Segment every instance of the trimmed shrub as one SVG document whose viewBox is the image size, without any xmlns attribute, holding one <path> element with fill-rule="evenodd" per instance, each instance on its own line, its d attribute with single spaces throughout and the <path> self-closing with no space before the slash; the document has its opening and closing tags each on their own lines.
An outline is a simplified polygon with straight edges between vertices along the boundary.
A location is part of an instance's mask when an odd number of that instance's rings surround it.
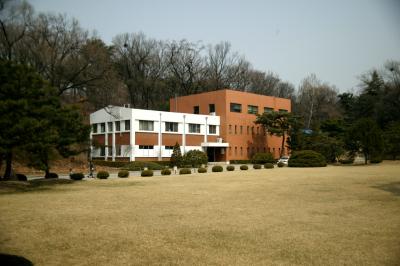
<svg viewBox="0 0 400 266">
<path fill-rule="evenodd" d="M 166 168 L 166 169 L 161 170 L 161 175 L 171 175 L 171 170 Z"/>
<path fill-rule="evenodd" d="M 246 165 L 241 165 L 240 168 L 240 170 L 248 170 L 248 166 Z"/>
<path fill-rule="evenodd" d="M 22 174 L 16 174 L 17 180 L 20 181 L 27 181 L 27 179 L 26 175 Z"/>
<path fill-rule="evenodd" d="M 274 167 L 275 166 L 271 163 L 266 163 L 265 165 L 264 163 L 264 168 L 267 169 L 273 169 Z"/>
<path fill-rule="evenodd" d="M 255 169 L 261 169 L 261 165 L 259 164 L 254 164 L 253 167 Z"/>
<path fill-rule="evenodd" d="M 91 161 L 96 165 L 98 166 L 102 166 L 118 168 L 124 167 L 130 162 L 122 161 L 114 161 L 96 160 Z"/>
<path fill-rule="evenodd" d="M 165 168 L 161 165 L 157 163 L 153 162 L 135 161 L 136 162 L 131 162 L 127 164 L 125 164 L 124 170 L 135 171 L 139 171 L 144 170 L 144 169 L 146 166 L 148 170 L 161 170 Z"/>
<path fill-rule="evenodd" d="M 179 174 L 182 175 L 187 174 L 191 174 L 191 169 L 189 168 L 182 168 L 179 170 Z"/>
<path fill-rule="evenodd" d="M 106 171 L 99 171 L 97 174 L 97 178 L 102 179 L 107 179 L 109 177 L 109 173 Z"/>
<path fill-rule="evenodd" d="M 118 172 L 118 177 L 122 178 L 126 178 L 129 177 L 129 171 L 125 170 L 122 170 Z"/>
<path fill-rule="evenodd" d="M 249 160 L 230 160 L 230 164 L 248 164 L 252 162 Z"/>
<path fill-rule="evenodd" d="M 342 164 L 353 164 L 354 160 L 354 158 L 350 158 L 352 159 L 341 159 L 338 161 Z"/>
<path fill-rule="evenodd" d="M 141 172 L 141 176 L 144 177 L 149 177 L 153 176 L 153 170 L 144 170 Z"/>
<path fill-rule="evenodd" d="M 207 169 L 203 167 L 199 167 L 201 168 L 198 168 L 198 173 L 206 173 L 207 171 Z"/>
<path fill-rule="evenodd" d="M 252 158 L 251 163 L 256 164 L 274 163 L 276 162 L 276 161 L 271 153 L 256 153 Z"/>
<path fill-rule="evenodd" d="M 324 167 L 327 165 L 325 157 L 321 154 L 317 152 L 310 150 L 304 150 L 302 151 L 294 152 L 290 158 L 288 164 L 289 167 Z"/>
<path fill-rule="evenodd" d="M 278 162 L 277 166 L 280 168 L 284 167 L 286 165 L 282 162 Z"/>
<path fill-rule="evenodd" d="M 46 180 L 47 179 L 58 178 L 59 177 L 57 173 L 50 172 L 48 175 L 45 175 Z"/>
<path fill-rule="evenodd" d="M 223 167 L 219 165 L 216 165 L 212 167 L 212 172 L 223 172 Z"/>
<path fill-rule="evenodd" d="M 371 157 L 370 162 L 371 164 L 375 164 L 383 162 L 382 161 L 382 157 L 380 156 L 373 156 L 375 157 Z"/>
<path fill-rule="evenodd" d="M 232 165 L 228 165 L 226 168 L 227 171 L 234 171 L 235 169 L 236 168 Z"/>
<path fill-rule="evenodd" d="M 190 167 L 194 167 L 196 168 L 204 164 L 207 164 L 208 162 L 208 158 L 206 153 L 202 151 L 198 150 L 191 150 L 189 151 L 183 155 L 182 161 L 184 165 L 188 165 Z"/>
<path fill-rule="evenodd" d="M 84 178 L 84 174 L 82 173 L 74 173 L 70 174 L 70 179 L 75 180 L 82 180 Z"/>
</svg>

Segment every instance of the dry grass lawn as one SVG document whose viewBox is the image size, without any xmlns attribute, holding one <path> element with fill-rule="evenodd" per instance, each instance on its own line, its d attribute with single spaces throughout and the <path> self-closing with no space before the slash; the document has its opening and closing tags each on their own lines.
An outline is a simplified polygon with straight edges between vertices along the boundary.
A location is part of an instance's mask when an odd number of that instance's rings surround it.
<svg viewBox="0 0 400 266">
<path fill-rule="evenodd" d="M 20 255 L 38 265 L 252 265 L 400 265 L 400 163 L 386 162 L 380 165 L 362 166 L 330 166 L 325 168 L 305 169 L 282 168 L 177 176 L 104 180 L 89 180 L 68 184 L 24 186 L 11 183 L 0 183 L 0 253 Z"/>
</svg>

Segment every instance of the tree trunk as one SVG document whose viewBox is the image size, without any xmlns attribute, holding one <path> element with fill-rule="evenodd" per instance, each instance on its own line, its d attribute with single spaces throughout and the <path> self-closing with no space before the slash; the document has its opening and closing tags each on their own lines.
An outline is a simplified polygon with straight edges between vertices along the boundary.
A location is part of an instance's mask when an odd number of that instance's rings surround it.
<svg viewBox="0 0 400 266">
<path fill-rule="evenodd" d="M 4 179 L 9 179 L 11 178 L 12 170 L 12 153 L 10 150 L 8 153 L 7 151 L 5 155 L 6 163 L 6 167 L 4 175 Z"/>
<path fill-rule="evenodd" d="M 368 154 L 364 152 L 365 164 L 368 164 Z"/>
<path fill-rule="evenodd" d="M 45 171 L 45 178 L 50 178 L 50 172 L 48 168 L 46 168 Z"/>
</svg>

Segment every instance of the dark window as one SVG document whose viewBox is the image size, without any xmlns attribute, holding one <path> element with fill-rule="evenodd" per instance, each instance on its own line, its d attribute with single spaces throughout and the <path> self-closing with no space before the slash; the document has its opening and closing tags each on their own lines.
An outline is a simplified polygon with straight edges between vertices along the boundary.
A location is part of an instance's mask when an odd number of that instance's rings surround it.
<svg viewBox="0 0 400 266">
<path fill-rule="evenodd" d="M 108 132 L 113 132 L 113 122 L 108 122 Z"/>
<path fill-rule="evenodd" d="M 105 123 L 101 123 L 100 126 L 101 124 L 101 132 L 104 133 L 105 131 Z"/>
<path fill-rule="evenodd" d="M 178 132 L 178 123 L 174 122 L 165 122 L 165 131 L 170 132 Z"/>
<path fill-rule="evenodd" d="M 112 152 L 113 148 L 112 146 L 108 146 L 108 156 L 112 156 Z"/>
<path fill-rule="evenodd" d="M 165 150 L 173 150 L 174 146 L 165 146 Z"/>
<path fill-rule="evenodd" d="M 195 114 L 199 114 L 199 106 L 194 106 L 193 109 L 193 113 Z"/>
<path fill-rule="evenodd" d="M 216 125 L 209 125 L 209 134 L 216 134 Z"/>
<path fill-rule="evenodd" d="M 140 120 L 139 121 L 139 130 L 148 131 L 154 131 L 154 121 Z"/>
<path fill-rule="evenodd" d="M 243 153 L 243 147 L 240 147 L 240 154 L 242 157 Z"/>
<path fill-rule="evenodd" d="M 240 126 L 240 134 L 243 134 L 243 126 Z"/>
<path fill-rule="evenodd" d="M 105 156 L 105 146 L 101 146 L 103 147 L 100 147 L 100 156 Z"/>
<path fill-rule="evenodd" d="M 121 156 L 122 154 L 122 152 L 121 145 L 117 145 L 116 148 L 116 156 Z"/>
<path fill-rule="evenodd" d="M 125 130 L 130 130 L 130 120 L 125 120 Z"/>
<path fill-rule="evenodd" d="M 200 133 L 200 124 L 189 124 L 189 133 Z"/>
<path fill-rule="evenodd" d="M 257 114 L 258 112 L 258 106 L 248 105 L 248 113 L 251 114 Z"/>
<path fill-rule="evenodd" d="M 115 127 L 116 127 L 115 131 L 120 131 L 120 121 L 116 121 L 115 123 Z"/>
<path fill-rule="evenodd" d="M 93 124 L 92 127 L 92 131 L 93 133 L 97 133 L 97 124 Z"/>
<path fill-rule="evenodd" d="M 215 104 L 209 104 L 209 113 L 214 113 L 215 111 Z"/>
<path fill-rule="evenodd" d="M 152 145 L 139 145 L 139 149 L 152 149 L 155 147 Z"/>
<path fill-rule="evenodd" d="M 265 113 L 269 113 L 273 111 L 273 108 L 268 107 L 264 107 L 264 111 Z"/>
<path fill-rule="evenodd" d="M 289 111 L 285 109 L 279 109 L 279 112 L 286 113 Z"/>
<path fill-rule="evenodd" d="M 230 103 L 230 111 L 232 112 L 236 112 L 241 113 L 242 107 L 242 105 L 237 103 Z"/>
<path fill-rule="evenodd" d="M 235 134 L 237 134 L 237 125 L 235 125 Z"/>
<path fill-rule="evenodd" d="M 235 145 L 235 155 L 237 155 L 237 147 Z"/>
</svg>

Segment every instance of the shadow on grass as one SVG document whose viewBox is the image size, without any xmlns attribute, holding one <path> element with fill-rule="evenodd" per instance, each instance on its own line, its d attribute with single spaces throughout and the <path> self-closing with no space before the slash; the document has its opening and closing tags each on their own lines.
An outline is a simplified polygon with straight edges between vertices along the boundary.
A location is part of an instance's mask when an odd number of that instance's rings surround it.
<svg viewBox="0 0 400 266">
<path fill-rule="evenodd" d="M 32 262 L 25 258 L 21 256 L 6 254 L 0 253 L 0 265 L 15 266 L 33 266 L 34 264 Z"/>
<path fill-rule="evenodd" d="M 69 184 L 76 182 L 80 182 L 67 179 L 37 179 L 35 180 L 31 180 L 26 182 L 22 181 L 0 181 L 0 194 L 20 193 L 27 192 L 40 191 L 49 190 L 53 188 L 58 185 Z"/>
<path fill-rule="evenodd" d="M 393 182 L 391 183 L 385 184 L 374 186 L 371 187 L 375 188 L 380 189 L 391 193 L 395 195 L 396 196 L 400 196 L 400 182 Z"/>
</svg>

